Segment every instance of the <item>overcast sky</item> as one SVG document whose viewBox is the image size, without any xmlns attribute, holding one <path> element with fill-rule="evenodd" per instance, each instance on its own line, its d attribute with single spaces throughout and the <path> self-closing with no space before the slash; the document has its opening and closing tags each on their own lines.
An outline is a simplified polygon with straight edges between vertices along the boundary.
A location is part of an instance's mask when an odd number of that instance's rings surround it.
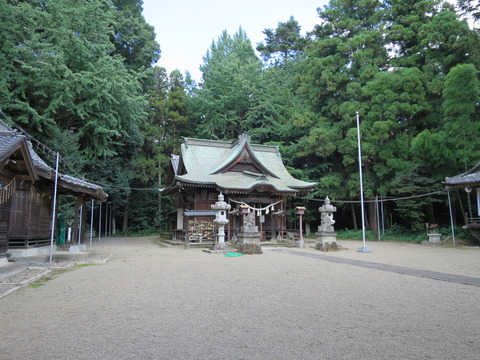
<svg viewBox="0 0 480 360">
<path fill-rule="evenodd" d="M 169 73 L 177 68 L 183 73 L 188 70 L 196 81 L 200 80 L 201 74 L 198 68 L 203 62 L 203 58 L 213 41 L 217 41 L 224 29 L 232 36 L 242 27 L 255 48 L 257 43 L 264 42 L 265 37 L 262 31 L 267 28 L 275 29 L 279 22 L 287 22 L 291 15 L 298 21 L 302 28 L 302 32 L 311 31 L 318 22 L 317 8 L 326 5 L 328 0 L 235 0 L 172 0 L 168 1 L 154 0 L 143 0 L 144 16 L 147 22 L 155 27 L 156 39 L 161 48 L 161 58 L 158 65 L 166 68 Z"/>
</svg>

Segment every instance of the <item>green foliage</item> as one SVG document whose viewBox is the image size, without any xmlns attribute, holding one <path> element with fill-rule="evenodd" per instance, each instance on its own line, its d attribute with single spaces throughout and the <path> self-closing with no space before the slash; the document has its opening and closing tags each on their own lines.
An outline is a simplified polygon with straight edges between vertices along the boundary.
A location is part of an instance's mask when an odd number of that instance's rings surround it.
<svg viewBox="0 0 480 360">
<path fill-rule="evenodd" d="M 110 36 L 110 41 L 115 45 L 115 53 L 122 56 L 126 65 L 131 68 L 137 70 L 148 69 L 160 59 L 160 49 L 158 44 L 155 40 L 155 35 L 153 26 L 147 24 L 142 14 L 142 1 L 134 0 L 112 0 L 113 6 L 118 10 L 114 12 L 113 26 L 113 30 Z"/>
<path fill-rule="evenodd" d="M 256 56 L 246 33 L 241 29 L 231 38 L 225 30 L 219 38 L 217 42 L 213 42 L 203 59 L 204 63 L 200 68 L 202 72 L 202 82 L 198 91 L 196 106 L 196 116 L 201 123 L 197 128 L 200 136 L 211 138 L 226 139 L 235 138 L 246 129 L 245 122 L 248 117 L 248 112 L 255 102 L 254 95 L 259 82 L 261 70 L 261 62 Z"/>
<path fill-rule="evenodd" d="M 288 61 L 292 60 L 301 55 L 307 44 L 307 39 L 302 37 L 300 34 L 301 27 L 297 21 L 292 17 L 285 23 L 279 22 L 277 29 L 266 29 L 262 32 L 266 35 L 265 44 L 261 43 L 256 48 L 261 54 L 265 62 L 268 62 L 275 65 L 282 64 L 284 67 Z"/>
<path fill-rule="evenodd" d="M 171 153 L 178 153 L 182 135 L 231 140 L 246 130 L 255 142 L 279 146 L 283 161 L 294 177 L 320 183 L 311 196 L 341 199 L 359 199 L 359 188 L 356 113 L 360 114 L 362 157 L 365 196 L 411 197 L 442 188 L 442 179 L 468 170 L 480 159 L 479 128 L 479 34 L 462 21 L 451 4 L 437 0 L 332 0 L 318 12 L 319 23 L 307 37 L 300 36 L 301 25 L 292 18 L 273 29 L 264 29 L 265 39 L 257 48 L 265 63 L 258 59 L 245 32 L 241 28 L 232 38 L 225 30 L 208 50 L 201 65 L 202 81 L 198 85 L 189 76 L 152 66 L 161 54 L 152 28 L 142 17 L 142 2 L 134 0 L 53 0 L 48 2 L 0 0 L 0 107 L 38 139 L 61 153 L 75 171 L 70 173 L 98 182 L 109 194 L 119 224 L 124 209 L 130 209 L 130 231 L 165 228 L 166 213 L 174 208 L 170 200 L 158 198 L 156 188 L 165 186 Z M 390 209 L 396 222 L 416 231 L 422 230 L 424 222 L 436 222 L 439 216 L 439 197 L 403 199 Z M 465 13 L 478 15 L 478 1 L 460 0 L 459 4 Z M 416 238 L 414 234 L 406 233 L 397 236 Z M 368 212 L 368 223 L 373 224 L 372 213 Z"/>
<path fill-rule="evenodd" d="M 480 145 L 478 135 L 480 132 L 480 123 L 478 119 L 479 85 L 477 71 L 473 64 L 459 64 L 451 69 L 445 78 L 445 87 L 443 93 L 443 98 L 444 128 L 447 144 L 452 147 L 456 147 L 454 158 L 454 162 L 464 166 L 458 169 L 461 173 L 471 168 L 471 164 L 477 162 L 480 157 Z"/>
<path fill-rule="evenodd" d="M 134 175 L 134 160 L 145 142 L 140 128 L 147 116 L 148 104 L 145 94 L 145 86 L 151 64 L 159 59 L 160 50 L 154 39 L 153 27 L 147 24 L 142 15 L 142 2 L 131 0 L 123 1 L 107 0 L 54 0 L 49 2 L 27 1 L 0 1 L 0 37 L 2 44 L 0 51 L 0 107 L 31 134 L 51 148 L 61 152 L 62 157 L 69 165 L 64 172 L 102 184 L 109 195 L 113 210 L 120 213 L 130 193 L 130 184 Z"/>
</svg>

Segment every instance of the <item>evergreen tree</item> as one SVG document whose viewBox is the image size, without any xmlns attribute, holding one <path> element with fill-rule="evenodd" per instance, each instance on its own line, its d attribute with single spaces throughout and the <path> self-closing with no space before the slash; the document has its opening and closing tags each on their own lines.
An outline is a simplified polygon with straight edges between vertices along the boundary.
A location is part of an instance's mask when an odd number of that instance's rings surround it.
<svg viewBox="0 0 480 360">
<path fill-rule="evenodd" d="M 154 28 L 146 22 L 142 14 L 143 8 L 142 9 L 143 1 L 135 0 L 112 0 L 113 5 L 117 11 L 114 13 L 113 30 L 110 36 L 112 42 L 115 46 L 115 53 L 120 55 L 124 58 L 124 62 L 127 66 L 136 70 L 147 69 L 159 60 L 160 56 L 160 49 L 158 44 L 155 40 Z"/>
<path fill-rule="evenodd" d="M 292 16 L 288 21 L 284 23 L 280 22 L 275 30 L 270 29 L 266 29 L 262 32 L 266 35 L 265 44 L 261 43 L 258 44 L 257 49 L 261 54 L 265 62 L 275 65 L 276 64 L 283 64 L 284 67 L 288 61 L 294 59 L 302 54 L 307 44 L 307 39 L 302 37 L 300 34 L 301 26 Z"/>
<path fill-rule="evenodd" d="M 225 30 L 221 35 L 217 42 L 213 42 L 203 59 L 204 63 L 200 68 L 202 72 L 202 81 L 196 97 L 196 115 L 200 122 L 198 129 L 200 136 L 211 138 L 226 139 L 236 138 L 239 134 L 248 129 L 245 124 L 250 110 L 255 103 L 254 95 L 258 86 L 262 66 L 261 62 L 256 56 L 246 33 L 240 28 L 232 38 Z"/>
</svg>

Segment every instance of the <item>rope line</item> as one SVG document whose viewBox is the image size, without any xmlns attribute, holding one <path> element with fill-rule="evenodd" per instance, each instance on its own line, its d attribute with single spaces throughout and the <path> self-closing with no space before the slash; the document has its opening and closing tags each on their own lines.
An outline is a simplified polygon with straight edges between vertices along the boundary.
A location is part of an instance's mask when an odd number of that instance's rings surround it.
<svg viewBox="0 0 480 360">
<path fill-rule="evenodd" d="M 257 211 L 264 211 L 271 208 L 272 207 L 281 202 L 282 201 L 276 201 L 278 202 L 272 203 L 270 204 L 265 207 L 261 208 L 256 208 L 247 204 L 247 203 L 239 201 L 237 201 L 230 199 L 230 201 L 247 207 L 252 210 Z"/>
<path fill-rule="evenodd" d="M 383 202 L 393 201 L 406 200 L 416 198 L 429 196 L 439 194 L 446 193 L 446 190 L 441 190 L 437 191 L 423 194 L 409 196 L 396 198 L 380 198 L 377 200 L 364 200 L 364 203 L 368 203 Z M 361 203 L 361 201 L 355 200 L 336 200 L 332 199 L 331 201 L 337 203 Z M 313 201 L 323 202 L 326 200 L 324 199 L 317 199 L 301 198 L 302 200 Z"/>
</svg>

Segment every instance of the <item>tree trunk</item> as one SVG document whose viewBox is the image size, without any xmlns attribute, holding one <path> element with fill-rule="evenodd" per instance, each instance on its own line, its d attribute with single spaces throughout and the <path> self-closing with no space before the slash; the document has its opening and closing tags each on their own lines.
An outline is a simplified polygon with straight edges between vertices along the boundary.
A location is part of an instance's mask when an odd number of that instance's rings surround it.
<svg viewBox="0 0 480 360">
<path fill-rule="evenodd" d="M 309 222 L 305 222 L 305 232 L 306 236 L 309 236 L 311 233 L 311 229 L 310 224 Z"/>
<path fill-rule="evenodd" d="M 82 199 L 82 205 L 81 203 L 82 209 L 81 217 L 80 232 L 80 242 L 81 244 L 85 244 L 85 240 L 84 237 L 85 233 L 86 215 L 85 203 Z"/>
<path fill-rule="evenodd" d="M 159 190 L 158 197 L 158 226 L 161 227 L 162 213 L 161 215 L 162 209 L 162 202 L 161 193 Z M 158 184 L 160 190 L 162 184 L 161 179 L 161 162 L 159 161 L 158 165 L 159 169 L 158 176 Z"/>
<path fill-rule="evenodd" d="M 426 207 L 426 214 L 427 222 L 430 224 L 435 224 L 436 222 L 434 214 L 434 211 L 433 204 L 428 204 Z"/>
<path fill-rule="evenodd" d="M 116 234 L 116 226 L 115 213 L 112 214 L 111 225 L 111 235 L 115 236 Z"/>
<path fill-rule="evenodd" d="M 369 226 L 366 227 L 370 230 L 376 231 L 377 229 L 377 220 L 376 205 L 374 201 L 367 203 L 368 215 L 368 222 Z"/>
<path fill-rule="evenodd" d="M 125 200 L 125 206 L 123 216 L 122 231 L 127 237 L 128 233 L 128 226 L 129 208 L 129 200 L 130 196 L 128 195 Z"/>
<path fill-rule="evenodd" d="M 457 198 L 460 205 L 460 207 L 463 218 L 464 225 L 468 224 L 467 223 L 467 215 L 463 205 L 461 197 L 459 191 L 456 191 Z"/>
<path fill-rule="evenodd" d="M 356 217 L 354 205 L 355 204 L 351 203 L 351 210 L 353 223 L 354 229 L 354 231 L 358 231 L 358 227 Z"/>
</svg>

